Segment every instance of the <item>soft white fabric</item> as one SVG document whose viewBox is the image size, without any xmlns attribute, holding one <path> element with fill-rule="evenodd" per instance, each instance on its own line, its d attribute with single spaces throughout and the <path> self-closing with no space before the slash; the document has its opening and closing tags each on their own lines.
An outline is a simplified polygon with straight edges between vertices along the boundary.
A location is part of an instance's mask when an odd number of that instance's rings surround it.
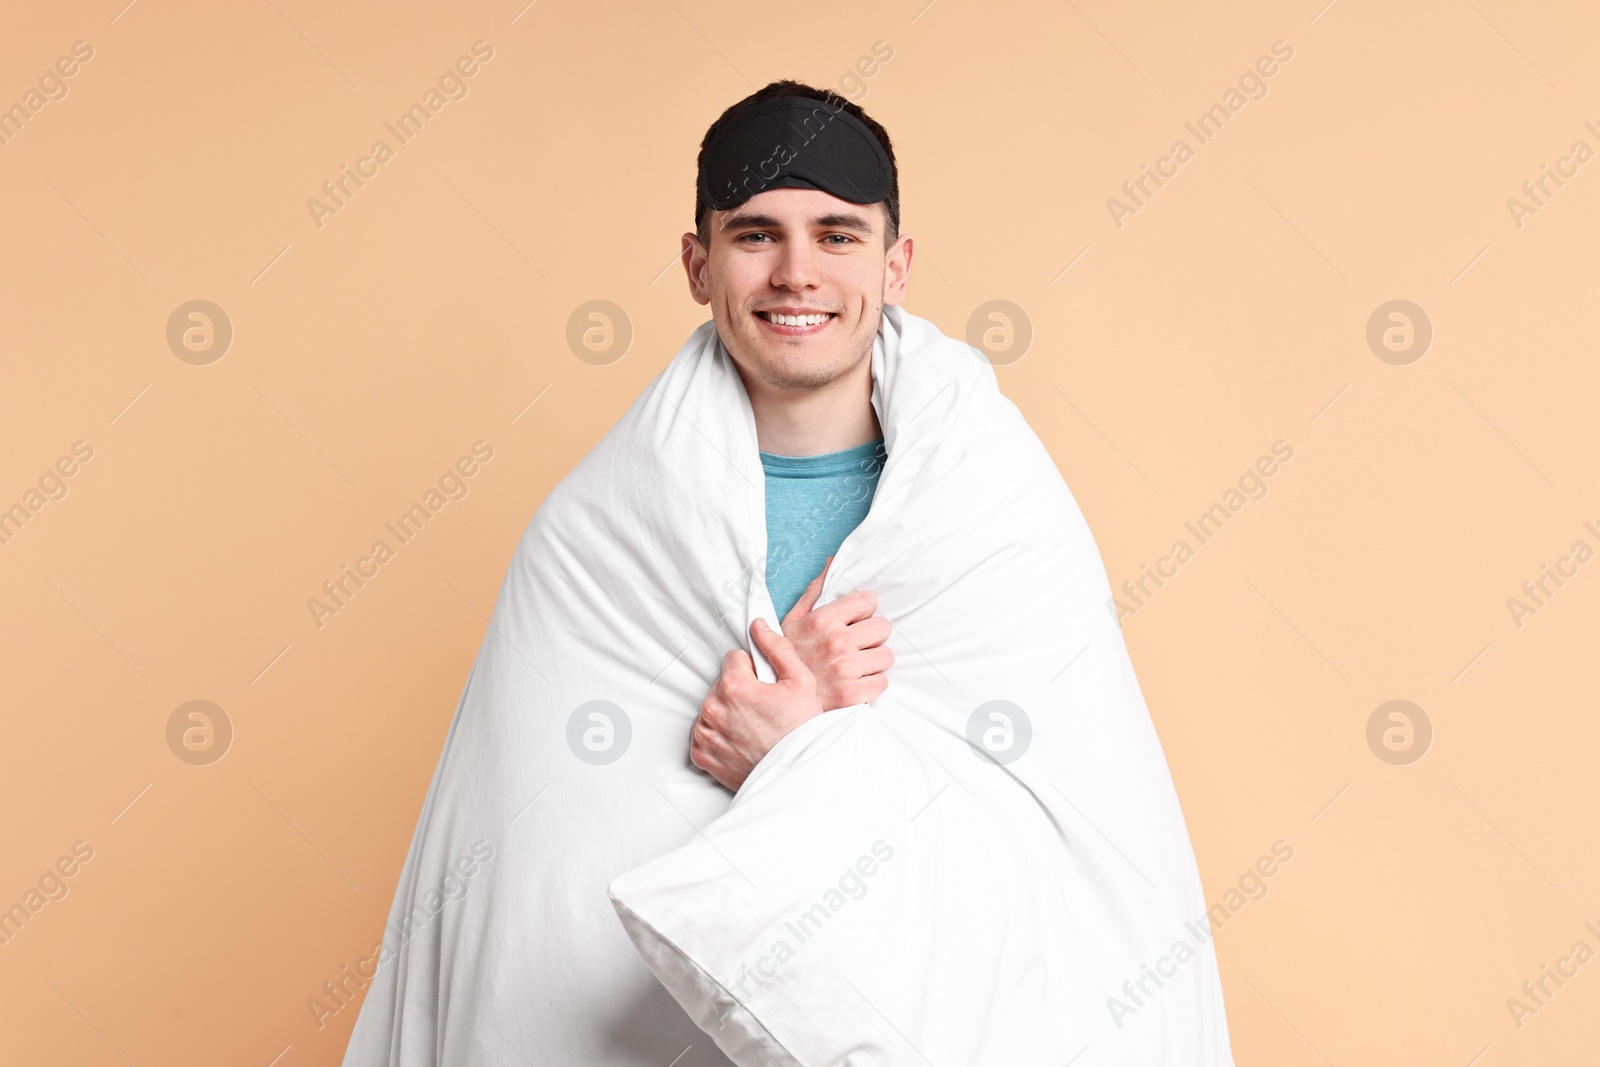
<svg viewBox="0 0 1600 1067">
<path fill-rule="evenodd" d="M 746 634 L 757 614 L 778 627 L 765 583 L 764 479 L 747 394 L 710 321 L 702 325 L 616 425 L 542 504 L 516 552 L 444 747 L 396 892 L 385 949 L 344 1064 L 613 1064 L 645 1067 L 1043 1064 L 1232 1067 L 1221 994 L 1197 870 L 1173 785 L 1110 606 L 1111 590 L 1090 531 L 1051 459 L 978 354 L 902 309 L 886 306 L 872 357 L 873 399 L 889 453 L 869 515 L 841 544 L 818 602 L 870 588 L 894 628 L 888 691 L 876 701 L 820 715 L 781 740 L 734 797 L 687 762 L 688 731 L 729 647 L 750 647 L 763 680 L 775 677 Z M 632 733 L 621 759 L 595 766 L 569 748 L 569 718 L 591 699 L 620 706 Z M 446 884 L 479 840 L 495 854 Z M 987 758 L 1008 727 L 1027 746 Z M 405 938 L 400 925 L 420 904 L 425 921 Z M 586 720 L 602 743 L 606 719 Z"/>
</svg>

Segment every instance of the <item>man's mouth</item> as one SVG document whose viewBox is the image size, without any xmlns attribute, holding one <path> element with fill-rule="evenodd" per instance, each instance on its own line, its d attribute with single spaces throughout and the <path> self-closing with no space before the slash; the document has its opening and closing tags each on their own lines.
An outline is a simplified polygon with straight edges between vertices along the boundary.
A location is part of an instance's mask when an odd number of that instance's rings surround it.
<svg viewBox="0 0 1600 1067">
<path fill-rule="evenodd" d="M 836 313 L 820 312 L 801 314 L 786 314 L 763 311 L 756 311 L 756 316 L 775 332 L 789 336 L 802 336 L 818 332 L 823 329 L 836 317 Z"/>
</svg>

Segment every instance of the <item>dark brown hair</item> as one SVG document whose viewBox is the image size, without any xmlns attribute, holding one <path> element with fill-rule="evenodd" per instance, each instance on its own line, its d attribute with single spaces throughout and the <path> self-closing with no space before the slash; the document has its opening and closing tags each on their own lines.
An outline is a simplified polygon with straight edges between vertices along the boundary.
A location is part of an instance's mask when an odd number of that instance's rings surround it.
<svg viewBox="0 0 1600 1067">
<path fill-rule="evenodd" d="M 840 97 L 835 93 L 792 80 L 780 80 L 771 83 L 727 108 L 708 129 L 702 141 L 697 159 L 697 169 L 704 164 L 707 149 L 717 131 L 754 106 L 770 99 L 784 97 L 807 97 L 824 101 L 833 106 L 841 103 L 844 110 L 862 123 L 879 140 L 890 163 L 891 177 L 890 193 L 883 202 L 887 217 L 887 226 L 884 243 L 886 249 L 898 238 L 900 217 L 898 174 L 893 148 L 887 131 L 856 104 Z M 695 222 L 697 234 L 705 248 L 710 248 L 710 208 L 700 195 L 697 179 L 696 187 Z"/>
</svg>

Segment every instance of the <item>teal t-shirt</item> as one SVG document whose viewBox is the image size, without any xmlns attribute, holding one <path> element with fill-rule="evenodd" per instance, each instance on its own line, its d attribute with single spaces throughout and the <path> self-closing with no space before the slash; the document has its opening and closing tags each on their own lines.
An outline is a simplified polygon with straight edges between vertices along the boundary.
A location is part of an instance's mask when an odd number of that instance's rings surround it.
<svg viewBox="0 0 1600 1067">
<path fill-rule="evenodd" d="M 842 451 L 807 457 L 792 457 L 759 452 L 765 475 L 768 546 L 766 582 L 780 622 L 849 534 L 868 513 L 887 452 L 881 439 Z"/>
</svg>

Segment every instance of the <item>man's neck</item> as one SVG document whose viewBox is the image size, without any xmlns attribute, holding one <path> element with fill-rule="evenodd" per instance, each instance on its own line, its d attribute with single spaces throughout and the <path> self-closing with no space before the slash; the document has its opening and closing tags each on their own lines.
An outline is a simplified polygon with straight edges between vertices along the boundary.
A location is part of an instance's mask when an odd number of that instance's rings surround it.
<svg viewBox="0 0 1600 1067">
<path fill-rule="evenodd" d="M 869 361 L 863 361 L 857 370 L 818 389 L 800 391 L 780 390 L 761 381 L 745 381 L 756 423 L 759 450 L 773 454 L 798 457 L 821 455 L 845 450 L 878 440 L 883 435 L 871 398 L 872 381 Z"/>
</svg>

